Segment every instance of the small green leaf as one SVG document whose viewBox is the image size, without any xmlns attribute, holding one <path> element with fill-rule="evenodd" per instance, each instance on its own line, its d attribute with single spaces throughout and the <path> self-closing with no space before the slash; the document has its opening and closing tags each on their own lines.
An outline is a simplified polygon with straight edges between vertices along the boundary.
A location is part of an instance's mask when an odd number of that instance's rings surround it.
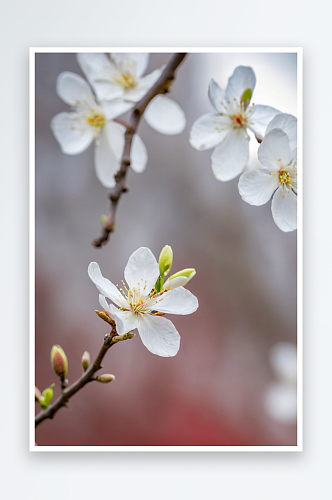
<svg viewBox="0 0 332 500">
<path fill-rule="evenodd" d="M 55 385 L 56 384 L 53 384 L 47 388 L 43 391 L 41 396 L 39 398 L 39 403 L 42 409 L 46 409 L 49 405 L 50 404 L 53 397 L 53 389 Z"/>
<path fill-rule="evenodd" d="M 247 88 L 243 93 L 241 99 L 241 104 L 243 104 L 245 109 L 247 108 L 250 102 L 252 95 L 252 90 L 249 88 Z"/>
</svg>

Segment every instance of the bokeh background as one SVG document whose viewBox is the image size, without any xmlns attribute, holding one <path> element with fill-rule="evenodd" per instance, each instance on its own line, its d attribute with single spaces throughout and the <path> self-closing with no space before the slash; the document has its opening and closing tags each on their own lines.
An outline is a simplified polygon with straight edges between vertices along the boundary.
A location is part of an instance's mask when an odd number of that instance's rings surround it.
<svg viewBox="0 0 332 500">
<path fill-rule="evenodd" d="M 261 207 L 253 207 L 242 201 L 237 189 L 238 179 L 223 184 L 213 177 L 210 162 L 211 151 L 199 152 L 191 148 L 188 139 L 192 122 L 201 115 L 213 111 L 206 92 L 212 77 L 224 88 L 237 65 L 251 65 L 256 74 L 257 82 L 253 98 L 254 103 L 270 105 L 288 113 L 297 114 L 296 53 L 190 54 L 178 69 L 170 96 L 180 104 L 186 113 L 187 127 L 180 136 L 164 136 L 154 131 L 142 119 L 138 132 L 147 146 L 149 159 L 146 171 L 142 174 L 128 173 L 129 192 L 123 196 L 118 207 L 116 229 L 106 247 L 98 250 L 89 244 L 100 232 L 100 216 L 108 211 L 108 190 L 101 185 L 94 174 L 93 146 L 78 156 L 69 156 L 62 154 L 50 128 L 50 121 L 55 114 L 69 109 L 56 94 L 56 78 L 61 71 L 81 73 L 74 54 L 41 53 L 36 55 L 36 384 L 41 390 L 57 381 L 50 364 L 49 355 L 53 344 L 61 344 L 69 359 L 69 384 L 81 375 L 81 356 L 85 350 L 96 356 L 108 327 L 93 311 L 99 307 L 97 290 L 86 274 L 90 261 L 98 262 L 104 275 L 114 282 L 120 282 L 129 255 L 140 246 L 148 246 L 157 257 L 164 244 L 172 245 L 174 253 L 173 273 L 185 267 L 195 267 L 197 274 L 187 287 L 198 297 L 200 308 L 190 316 L 168 316 L 181 334 L 181 349 L 174 358 L 161 358 L 150 353 L 142 344 L 138 335 L 133 340 L 117 344 L 104 360 L 104 372 L 116 374 L 116 381 L 108 385 L 90 384 L 72 398 L 67 409 L 60 409 L 53 421 L 44 421 L 36 430 L 37 445 L 129 445 L 207 445 L 214 446 L 296 445 L 296 422 L 286 424 L 272 419 L 264 410 L 264 396 L 275 378 L 268 359 L 269 350 L 277 341 L 296 342 L 296 233 L 282 233 L 273 222 L 269 203 Z M 171 54 L 151 54 L 149 71 L 167 62 Z M 257 142 L 251 139 L 252 157 L 247 168 L 256 167 Z M 61 392 L 57 384 L 55 398 Z"/>
</svg>

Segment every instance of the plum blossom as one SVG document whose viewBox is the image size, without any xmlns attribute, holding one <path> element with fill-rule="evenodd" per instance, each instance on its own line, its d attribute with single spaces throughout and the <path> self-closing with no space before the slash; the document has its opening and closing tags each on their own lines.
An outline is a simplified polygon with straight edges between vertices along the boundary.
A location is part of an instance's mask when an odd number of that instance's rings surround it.
<svg viewBox="0 0 332 500">
<path fill-rule="evenodd" d="M 110 188 L 115 186 L 114 176 L 120 167 L 120 163 L 125 141 L 125 127 L 111 120 L 128 110 L 128 104 L 121 99 L 116 99 L 111 102 L 97 102 L 87 82 L 80 76 L 71 72 L 64 72 L 59 75 L 56 86 L 59 97 L 73 108 L 71 112 L 61 112 L 54 117 L 51 122 L 51 128 L 63 152 L 70 155 L 79 154 L 88 148 L 91 143 L 95 140 L 95 165 L 97 177 L 104 186 Z M 147 154 L 145 146 L 139 136 L 135 133 L 131 153 L 131 166 L 134 171 L 139 173 L 145 169 L 147 161 Z"/>
<path fill-rule="evenodd" d="M 162 74 L 163 68 L 159 68 L 144 76 L 149 60 L 149 53 L 113 53 L 109 58 L 106 54 L 96 53 L 79 53 L 76 58 L 82 70 L 95 92 L 98 99 L 104 101 L 110 101 L 121 98 L 129 110 L 137 102 L 141 100 Z M 158 132 L 168 135 L 180 134 L 184 130 L 186 123 L 185 115 L 181 107 L 173 100 L 163 95 L 156 95 L 148 105 L 143 115 L 148 124 Z"/>
<path fill-rule="evenodd" d="M 278 114 L 267 127 L 266 134 L 258 150 L 258 158 L 264 168 L 245 172 L 239 179 L 239 191 L 243 200 L 252 205 L 260 206 L 272 199 L 271 209 L 274 222 L 282 231 L 287 232 L 297 229 L 297 151 L 296 147 L 297 141 L 297 121 L 294 116 L 287 114 Z"/>
<path fill-rule="evenodd" d="M 141 247 L 130 256 L 124 272 L 125 281 L 120 289 L 102 275 L 98 264 L 93 262 L 89 265 L 88 272 L 89 276 L 100 292 L 99 299 L 100 304 L 116 323 L 117 330 L 120 336 L 137 328 L 142 341 L 149 351 L 163 357 L 173 356 L 178 352 L 180 345 L 180 336 L 172 322 L 162 316 L 166 313 L 184 315 L 193 313 L 198 307 L 198 300 L 192 293 L 180 286 L 174 289 L 156 292 L 155 285 L 159 277 L 159 264 L 150 250 L 145 247 Z M 107 303 L 106 297 L 110 299 L 115 305 Z"/>
<path fill-rule="evenodd" d="M 209 98 L 217 113 L 203 115 L 194 122 L 190 134 L 190 143 L 196 150 L 207 150 L 211 148 L 215 148 L 211 158 L 214 176 L 221 181 L 228 181 L 236 177 L 244 170 L 249 158 L 249 139 L 248 130 L 254 133 L 258 139 L 262 139 L 268 124 L 279 111 L 269 106 L 251 104 L 251 99 L 256 83 L 256 78 L 252 67 L 238 66 L 230 78 L 224 92 L 212 78 L 210 82 L 208 92 Z"/>
<path fill-rule="evenodd" d="M 285 424 L 290 424 L 296 421 L 297 411 L 297 353 L 296 346 L 285 342 L 281 342 L 274 345 L 269 352 L 269 361 L 277 380 L 270 385 L 264 396 L 264 408 L 271 418 Z"/>
</svg>

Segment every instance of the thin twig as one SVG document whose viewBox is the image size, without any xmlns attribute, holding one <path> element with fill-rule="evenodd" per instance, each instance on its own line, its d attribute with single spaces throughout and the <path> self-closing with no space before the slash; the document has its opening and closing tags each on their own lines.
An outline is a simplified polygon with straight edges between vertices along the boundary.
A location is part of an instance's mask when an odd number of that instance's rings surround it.
<svg viewBox="0 0 332 500">
<path fill-rule="evenodd" d="M 81 377 L 69 387 L 63 390 L 62 394 L 59 397 L 53 404 L 49 405 L 47 409 L 40 412 L 35 419 L 35 428 L 45 419 L 52 419 L 55 413 L 62 407 L 66 406 L 66 404 L 72 396 L 88 383 L 94 380 L 94 375 L 98 370 L 102 368 L 101 363 L 105 355 L 109 349 L 111 347 L 117 343 L 117 337 L 114 341 L 113 338 L 118 336 L 115 325 L 112 328 L 112 332 L 105 335 L 103 345 L 98 354 L 95 360 Z"/>
<path fill-rule="evenodd" d="M 157 95 L 169 92 L 170 86 L 174 78 L 175 71 L 185 57 L 187 53 L 178 53 L 174 54 L 157 81 L 142 99 L 136 105 L 133 109 L 128 123 L 120 122 L 126 126 L 125 141 L 125 145 L 120 168 L 115 177 L 116 184 L 109 196 L 111 203 L 110 212 L 103 224 L 103 228 L 101 236 L 93 241 L 92 246 L 101 247 L 106 244 L 109 238 L 110 234 L 114 231 L 116 207 L 122 194 L 128 190 L 125 180 L 127 171 L 130 164 L 130 153 L 133 136 L 136 131 L 141 118 L 149 102 Z"/>
</svg>

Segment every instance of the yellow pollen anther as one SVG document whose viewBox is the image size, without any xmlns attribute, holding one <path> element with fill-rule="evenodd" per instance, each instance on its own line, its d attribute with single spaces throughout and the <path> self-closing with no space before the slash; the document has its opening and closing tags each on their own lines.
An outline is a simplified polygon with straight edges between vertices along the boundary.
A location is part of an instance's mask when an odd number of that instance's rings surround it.
<svg viewBox="0 0 332 500">
<path fill-rule="evenodd" d="M 133 77 L 131 75 L 127 74 L 123 74 L 123 78 L 125 81 L 127 86 L 129 87 L 133 87 L 135 85 L 135 81 Z"/>
<path fill-rule="evenodd" d="M 280 171 L 279 174 L 279 185 L 286 184 L 286 185 L 290 185 L 291 181 L 289 173 L 288 173 L 284 171 Z"/>
<path fill-rule="evenodd" d="M 92 127 L 99 128 L 103 127 L 105 124 L 105 120 L 106 122 L 104 115 L 100 113 L 97 113 L 93 114 L 89 115 L 88 114 L 87 121 Z"/>
</svg>

